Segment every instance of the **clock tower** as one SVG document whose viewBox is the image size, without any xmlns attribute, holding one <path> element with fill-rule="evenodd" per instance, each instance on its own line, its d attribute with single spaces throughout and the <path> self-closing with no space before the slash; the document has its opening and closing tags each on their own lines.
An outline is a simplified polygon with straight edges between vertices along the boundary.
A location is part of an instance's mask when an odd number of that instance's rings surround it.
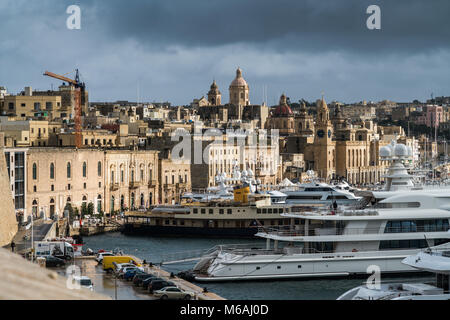
<svg viewBox="0 0 450 320">
<path fill-rule="evenodd" d="M 323 97 L 316 102 L 317 110 L 317 115 L 315 127 L 314 150 L 314 169 L 318 175 L 320 177 L 328 180 L 332 178 L 335 172 L 335 143 L 332 139 L 333 135 L 333 126 L 330 120 L 328 107 Z"/>
</svg>

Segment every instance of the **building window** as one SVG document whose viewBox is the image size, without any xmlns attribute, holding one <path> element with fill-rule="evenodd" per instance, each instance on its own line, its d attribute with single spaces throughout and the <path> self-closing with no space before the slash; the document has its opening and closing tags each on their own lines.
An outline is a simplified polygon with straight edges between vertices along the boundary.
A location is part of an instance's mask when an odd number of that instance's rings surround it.
<svg viewBox="0 0 450 320">
<path fill-rule="evenodd" d="M 100 160 L 98 163 L 98 176 L 101 177 L 102 175 L 102 164 Z"/>
<path fill-rule="evenodd" d="M 82 171 L 83 177 L 86 178 L 87 176 L 87 166 L 86 162 L 83 162 Z"/>
<path fill-rule="evenodd" d="M 33 163 L 32 170 L 32 174 L 33 180 L 37 180 L 37 164 L 35 163 Z"/>
<path fill-rule="evenodd" d="M 50 168 L 50 179 L 54 179 L 55 177 L 55 168 L 53 163 L 51 163 Z"/>
<path fill-rule="evenodd" d="M 68 163 L 67 164 L 67 178 L 70 179 L 71 177 L 71 166 L 70 162 Z"/>
</svg>

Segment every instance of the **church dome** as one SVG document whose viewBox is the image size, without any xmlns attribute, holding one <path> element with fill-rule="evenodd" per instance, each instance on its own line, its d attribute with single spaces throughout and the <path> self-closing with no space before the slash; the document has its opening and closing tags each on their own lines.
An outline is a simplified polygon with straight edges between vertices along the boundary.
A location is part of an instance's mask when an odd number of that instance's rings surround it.
<svg viewBox="0 0 450 320">
<path fill-rule="evenodd" d="M 292 116 L 293 114 L 292 110 L 291 109 L 287 103 L 287 98 L 285 94 L 281 94 L 283 95 L 280 98 L 280 102 L 278 106 L 276 107 L 274 113 L 273 111 L 273 116 L 278 117 L 288 116 Z"/>
<path fill-rule="evenodd" d="M 230 85 L 230 87 L 237 87 L 241 86 L 248 87 L 248 85 L 244 78 L 242 76 L 242 71 L 239 67 L 236 72 L 236 78 L 234 79 Z"/>
</svg>

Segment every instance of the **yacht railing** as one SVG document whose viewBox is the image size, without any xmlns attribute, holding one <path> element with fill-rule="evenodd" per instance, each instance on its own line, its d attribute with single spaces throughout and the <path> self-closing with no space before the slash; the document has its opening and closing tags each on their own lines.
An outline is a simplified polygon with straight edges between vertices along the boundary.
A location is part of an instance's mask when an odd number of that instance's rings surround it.
<svg viewBox="0 0 450 320">
<path fill-rule="evenodd" d="M 332 215 L 341 216 L 375 216 L 379 215 L 378 210 L 372 209 L 365 209 L 361 210 L 357 209 L 353 209 L 348 207 L 347 208 L 339 209 L 322 208 L 311 211 L 291 211 L 288 215 L 293 215 L 306 216 L 304 215 L 313 216 L 334 216 Z"/>
<path fill-rule="evenodd" d="M 307 230 L 301 226 L 291 227 L 293 226 L 284 226 L 266 227 L 260 226 L 258 229 L 258 233 L 285 237 L 302 236 L 302 237 L 309 236 L 322 236 L 345 235 L 356 235 L 379 234 L 404 233 L 433 232 L 445 232 L 449 231 L 449 228 L 444 226 L 433 228 L 421 227 L 411 228 L 409 231 L 401 228 L 360 228 L 350 228 L 346 227 L 342 228 L 338 228 L 332 227 L 328 228 L 320 227 L 316 228 L 312 227 Z"/>
<path fill-rule="evenodd" d="M 277 248 L 272 247 L 268 249 L 265 244 L 258 245 L 258 244 L 242 244 L 238 245 L 219 245 L 213 248 L 213 249 L 237 255 L 242 255 L 246 256 L 253 255 L 261 255 L 284 254 L 298 254 L 317 253 L 321 253 L 325 254 L 335 252 L 332 250 L 319 250 L 315 248 L 308 248 L 296 246 L 289 246 L 289 245 Z"/>
</svg>

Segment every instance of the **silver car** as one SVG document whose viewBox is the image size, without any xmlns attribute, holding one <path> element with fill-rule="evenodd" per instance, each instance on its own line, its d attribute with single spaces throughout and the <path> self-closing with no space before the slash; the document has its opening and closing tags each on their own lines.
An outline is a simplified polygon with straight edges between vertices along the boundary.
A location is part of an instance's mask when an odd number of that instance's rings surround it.
<svg viewBox="0 0 450 320">
<path fill-rule="evenodd" d="M 159 290 L 154 291 L 153 295 L 158 298 L 165 300 L 171 299 L 172 300 L 190 300 L 194 298 L 194 294 L 193 293 L 184 291 L 177 287 L 166 287 Z"/>
</svg>

